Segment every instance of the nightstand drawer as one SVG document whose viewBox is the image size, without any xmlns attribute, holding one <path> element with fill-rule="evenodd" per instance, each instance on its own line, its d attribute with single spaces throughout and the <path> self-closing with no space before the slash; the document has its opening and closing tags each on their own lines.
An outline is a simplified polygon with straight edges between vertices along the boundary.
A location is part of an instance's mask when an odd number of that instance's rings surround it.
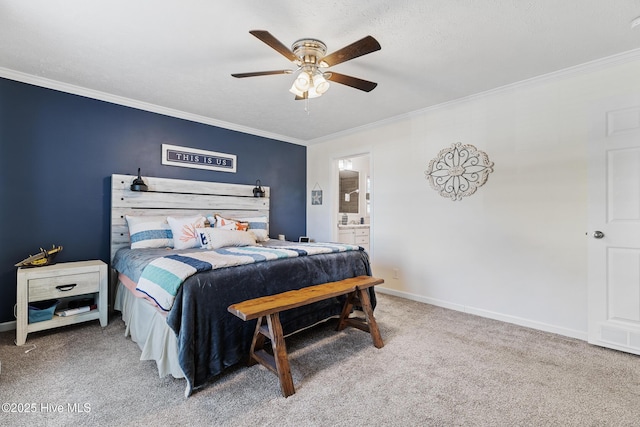
<svg viewBox="0 0 640 427">
<path fill-rule="evenodd" d="M 359 236 L 369 236 L 369 229 L 367 228 L 359 228 L 355 230 L 356 239 Z"/>
<path fill-rule="evenodd" d="M 55 299 L 73 296 L 99 292 L 100 276 L 99 272 L 89 272 L 87 273 L 73 274 L 53 277 L 33 279 L 28 280 L 28 301 L 37 301 L 51 299 Z"/>
</svg>

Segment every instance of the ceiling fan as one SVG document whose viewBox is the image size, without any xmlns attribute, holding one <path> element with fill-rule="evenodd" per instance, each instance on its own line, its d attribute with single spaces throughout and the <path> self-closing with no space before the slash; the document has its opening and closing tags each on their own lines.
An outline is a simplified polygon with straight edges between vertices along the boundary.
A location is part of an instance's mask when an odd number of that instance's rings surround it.
<svg viewBox="0 0 640 427">
<path fill-rule="evenodd" d="M 239 78 L 283 74 L 291 74 L 299 71 L 289 91 L 296 95 L 295 100 L 315 98 L 320 96 L 328 90 L 330 81 L 352 87 L 369 93 L 376 87 L 377 83 L 346 75 L 326 70 L 327 68 L 376 51 L 382 48 L 376 39 L 371 36 L 367 36 L 326 56 L 327 48 L 322 41 L 310 38 L 301 39 L 294 42 L 291 49 L 288 48 L 267 31 L 261 30 L 252 30 L 250 33 L 288 59 L 296 65 L 296 70 L 289 69 L 232 74 L 233 77 Z"/>
</svg>

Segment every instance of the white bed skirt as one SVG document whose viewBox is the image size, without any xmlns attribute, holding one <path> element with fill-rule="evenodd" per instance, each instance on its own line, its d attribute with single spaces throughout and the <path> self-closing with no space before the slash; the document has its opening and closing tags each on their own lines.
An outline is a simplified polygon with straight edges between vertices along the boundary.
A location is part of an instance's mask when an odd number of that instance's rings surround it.
<svg viewBox="0 0 640 427">
<path fill-rule="evenodd" d="M 176 378 L 185 378 L 184 374 L 178 362 L 178 355 L 177 338 L 166 322 L 166 318 L 154 307 L 144 299 L 135 297 L 120 281 L 117 287 L 116 298 L 114 304 L 114 308 L 122 313 L 122 317 L 126 327 L 124 336 L 130 336 L 132 340 L 137 343 L 142 352 L 139 360 L 155 360 L 160 378 L 170 374 Z"/>
</svg>

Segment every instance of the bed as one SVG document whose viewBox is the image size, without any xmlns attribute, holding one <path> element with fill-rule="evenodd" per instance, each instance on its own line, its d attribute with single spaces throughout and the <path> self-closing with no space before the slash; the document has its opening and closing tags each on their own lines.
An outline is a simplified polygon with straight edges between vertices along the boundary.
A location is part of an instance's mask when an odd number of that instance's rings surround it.
<svg viewBox="0 0 640 427">
<path fill-rule="evenodd" d="M 264 187 L 266 197 L 253 197 L 253 186 L 145 177 L 149 192 L 131 192 L 130 185 L 136 177 L 128 175 L 112 175 L 111 265 L 113 277 L 117 277 L 114 308 L 121 312 L 126 326 L 125 332 L 142 349 L 141 360 L 155 360 L 160 376 L 170 375 L 186 379 L 185 396 L 205 386 L 228 368 L 246 360 L 255 328 L 255 322 L 244 322 L 227 311 L 228 306 L 244 300 L 361 275 L 372 275 L 367 254 L 361 247 L 334 243 L 294 243 L 265 238 L 268 234 L 269 200 L 270 188 Z M 225 238 L 207 248 L 193 247 L 168 249 L 160 244 L 156 247 L 141 247 L 136 237 L 130 240 L 129 223 L 137 232 L 137 225 L 131 219 L 161 217 L 173 219 L 199 215 L 210 220 L 234 220 L 248 225 L 258 243 L 247 246 L 225 246 Z M 290 334 L 339 316 L 345 298 L 334 298 L 282 313 L 281 320 L 285 334 Z M 148 272 L 160 271 L 159 277 L 166 277 L 162 266 L 179 262 L 197 271 L 180 278 L 180 285 L 162 294 L 155 293 L 156 279 Z M 226 232 L 218 231 L 209 237 L 214 240 Z M 371 300 L 375 306 L 375 295 L 371 287 Z M 211 263 L 211 268 L 200 268 Z"/>
</svg>

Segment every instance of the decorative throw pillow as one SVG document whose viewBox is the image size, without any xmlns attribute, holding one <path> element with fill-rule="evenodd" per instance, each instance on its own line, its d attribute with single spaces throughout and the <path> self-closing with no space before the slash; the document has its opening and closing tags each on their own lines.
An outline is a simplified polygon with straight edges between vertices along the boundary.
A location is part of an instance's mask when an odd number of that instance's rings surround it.
<svg viewBox="0 0 640 427">
<path fill-rule="evenodd" d="M 127 215 L 126 219 L 130 235 L 131 249 L 151 248 L 173 247 L 173 235 L 166 217 L 162 216 L 131 216 Z"/>
<path fill-rule="evenodd" d="M 173 245 L 175 249 L 186 249 L 196 247 L 199 245 L 196 232 L 196 228 L 204 228 L 205 217 L 198 215 L 197 216 L 185 217 L 168 217 L 167 219 L 173 235 Z"/>
<path fill-rule="evenodd" d="M 221 229 L 232 230 L 247 231 L 249 225 L 247 222 L 236 220 L 225 218 L 217 214 L 215 216 L 215 227 Z"/>
<path fill-rule="evenodd" d="M 214 214 L 210 214 L 212 215 L 206 215 L 206 218 L 209 224 L 209 227 L 215 227 L 216 219 Z"/>
<path fill-rule="evenodd" d="M 215 249 L 232 246 L 252 246 L 256 245 L 256 241 L 253 235 L 246 231 L 215 228 L 199 228 L 196 229 L 201 247 L 209 249 Z"/>
<path fill-rule="evenodd" d="M 255 235 L 257 241 L 260 242 L 269 240 L 268 229 L 268 220 L 266 216 L 259 217 L 242 218 L 242 220 L 248 222 L 248 231 Z"/>
</svg>

